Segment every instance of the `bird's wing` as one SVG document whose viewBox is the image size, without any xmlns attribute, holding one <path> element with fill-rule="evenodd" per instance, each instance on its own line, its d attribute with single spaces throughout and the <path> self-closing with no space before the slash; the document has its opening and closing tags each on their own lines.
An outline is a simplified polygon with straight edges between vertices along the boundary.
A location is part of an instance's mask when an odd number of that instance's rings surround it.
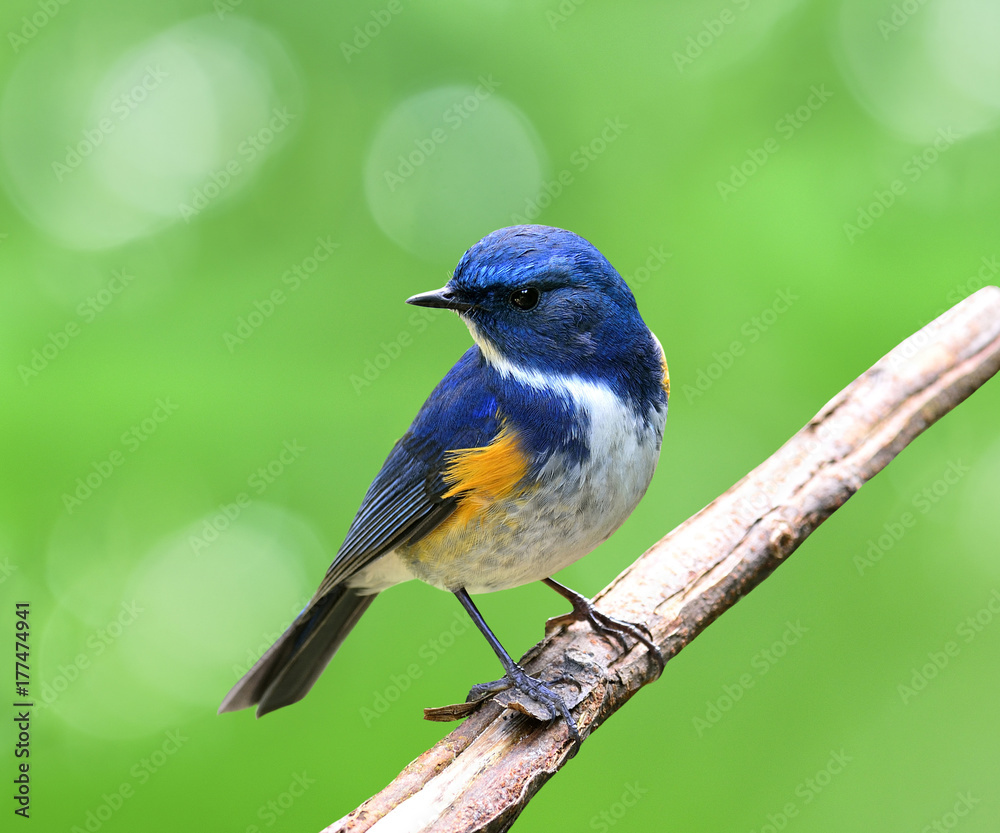
<svg viewBox="0 0 1000 833">
<path fill-rule="evenodd" d="M 396 444 L 367 492 L 340 549 L 314 598 L 319 598 L 382 555 L 403 544 L 412 544 L 424 537 L 451 515 L 461 503 L 463 494 L 448 475 L 449 465 L 454 465 L 454 456 L 445 453 L 459 449 L 472 450 L 491 446 L 504 429 L 494 396 L 484 383 L 478 348 L 472 347 L 434 390 L 408 431 Z"/>
</svg>

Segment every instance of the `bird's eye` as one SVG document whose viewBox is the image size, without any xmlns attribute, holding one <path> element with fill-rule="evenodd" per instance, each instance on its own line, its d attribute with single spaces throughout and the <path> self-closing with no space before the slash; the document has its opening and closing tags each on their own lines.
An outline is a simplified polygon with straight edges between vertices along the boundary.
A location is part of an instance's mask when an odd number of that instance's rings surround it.
<svg viewBox="0 0 1000 833">
<path fill-rule="evenodd" d="M 533 309 L 538 303 L 540 296 L 539 291 L 533 287 L 526 287 L 528 288 L 519 289 L 513 292 L 510 297 L 510 303 L 519 309 L 525 311 Z"/>
</svg>

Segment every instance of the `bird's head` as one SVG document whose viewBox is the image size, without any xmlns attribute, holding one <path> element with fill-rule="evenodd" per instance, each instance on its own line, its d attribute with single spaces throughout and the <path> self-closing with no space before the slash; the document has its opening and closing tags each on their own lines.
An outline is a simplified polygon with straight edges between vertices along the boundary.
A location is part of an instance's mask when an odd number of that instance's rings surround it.
<svg viewBox="0 0 1000 833">
<path fill-rule="evenodd" d="M 499 229 L 483 238 L 465 253 L 448 283 L 442 289 L 412 297 L 407 303 L 455 310 L 464 319 L 487 362 L 498 367 L 515 365 L 526 369 L 592 376 L 625 371 L 648 354 L 654 342 L 639 314 L 632 293 L 617 272 L 595 247 L 573 232 L 534 224 Z"/>
</svg>

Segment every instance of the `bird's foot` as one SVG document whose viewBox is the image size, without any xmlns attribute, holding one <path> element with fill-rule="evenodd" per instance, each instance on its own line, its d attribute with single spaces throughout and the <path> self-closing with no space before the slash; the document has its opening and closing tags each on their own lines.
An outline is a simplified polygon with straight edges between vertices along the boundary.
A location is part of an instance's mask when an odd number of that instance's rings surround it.
<svg viewBox="0 0 1000 833">
<path fill-rule="evenodd" d="M 665 664 L 659 649 L 653 640 L 651 632 L 645 625 L 629 622 L 612 617 L 598 610 L 591 600 L 573 590 L 570 594 L 562 593 L 571 603 L 574 608 L 571 612 L 549 619 L 546 625 L 556 627 L 570 624 L 575 621 L 587 621 L 594 631 L 604 636 L 614 638 L 625 651 L 628 647 L 625 636 L 629 636 L 646 646 L 659 669 L 658 673 L 662 674 Z"/>
<path fill-rule="evenodd" d="M 560 715 L 564 720 L 573 743 L 572 756 L 580 749 L 581 738 L 577 724 L 563 698 L 545 682 L 530 676 L 519 666 L 515 664 L 504 677 L 498 680 L 474 686 L 470 691 L 467 702 L 478 702 L 501 692 L 515 689 L 540 706 L 550 721 Z M 574 682 L 572 678 L 566 677 L 558 681 Z"/>
</svg>

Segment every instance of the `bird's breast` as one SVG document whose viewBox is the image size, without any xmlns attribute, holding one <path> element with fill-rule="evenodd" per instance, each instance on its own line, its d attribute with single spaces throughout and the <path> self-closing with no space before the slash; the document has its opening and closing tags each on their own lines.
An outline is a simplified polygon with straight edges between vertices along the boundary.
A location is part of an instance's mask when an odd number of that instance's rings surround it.
<svg viewBox="0 0 1000 833">
<path fill-rule="evenodd" d="M 450 486 L 448 495 L 462 495 L 452 516 L 418 542 L 395 551 L 414 576 L 449 591 L 464 588 L 473 593 L 504 589 L 544 578 L 573 563 L 611 535 L 632 512 L 650 483 L 658 459 L 666 413 L 665 404 L 642 414 L 604 385 L 573 377 L 551 382 L 543 393 L 568 398 L 577 417 L 568 429 L 579 432 L 588 453 L 554 449 L 541 458 L 532 458 L 525 450 L 531 446 L 518 432 L 517 419 L 512 419 L 493 443 L 482 449 L 455 452 L 445 477 Z"/>
</svg>

